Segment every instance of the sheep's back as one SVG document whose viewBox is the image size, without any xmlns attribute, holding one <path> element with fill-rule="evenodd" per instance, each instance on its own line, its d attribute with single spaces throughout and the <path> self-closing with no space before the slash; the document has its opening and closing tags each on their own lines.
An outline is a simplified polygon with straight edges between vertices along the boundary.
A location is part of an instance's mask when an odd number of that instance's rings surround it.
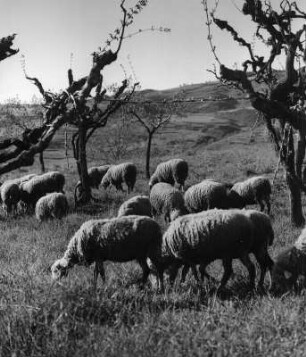
<svg viewBox="0 0 306 357">
<path fill-rule="evenodd" d="M 172 170 L 172 166 L 171 161 L 166 161 L 168 162 L 163 162 L 157 165 L 156 169 L 152 176 L 151 175 L 151 180 L 153 183 L 160 182 L 164 182 L 169 184 L 174 185 L 174 179 Z"/>
<path fill-rule="evenodd" d="M 161 237 L 160 227 L 153 219 L 143 216 L 126 216 L 115 218 L 108 220 L 93 220 L 88 222 L 81 227 L 78 233 L 80 237 L 79 249 L 82 251 L 82 255 L 86 258 L 94 260 L 99 259 L 121 262 L 137 259 L 144 259 L 151 244 Z"/>
<path fill-rule="evenodd" d="M 186 206 L 190 213 L 194 213 L 203 211 L 208 209 L 215 208 L 222 208 L 226 203 L 227 197 L 227 193 L 226 188 L 223 184 L 216 182 L 212 180 L 204 180 L 198 184 L 189 187 L 184 196 Z"/>
<path fill-rule="evenodd" d="M 41 197 L 47 194 L 47 193 L 56 192 L 62 191 L 65 181 L 65 176 L 58 172 L 50 172 L 42 175 L 36 176 L 29 180 L 24 182 L 20 186 L 21 190 L 25 193 L 28 198 L 34 201 L 36 201 Z"/>
<path fill-rule="evenodd" d="M 259 198 L 267 196 L 271 194 L 271 185 L 268 179 L 264 177 L 253 177 L 251 178 L 241 182 L 239 182 L 233 185 L 232 190 L 238 193 L 244 199 L 246 204 L 252 204 L 256 203 L 256 198 Z"/>
<path fill-rule="evenodd" d="M 152 188 L 150 192 L 150 201 L 153 207 L 159 214 L 174 209 L 180 209 L 184 207 L 184 198 L 181 192 L 177 189 L 168 183 L 162 182 L 155 184 Z"/>
<path fill-rule="evenodd" d="M 173 222 L 171 224 L 163 236 L 163 243 L 171 253 L 171 254 L 180 259 L 197 263 L 204 261 L 212 261 L 216 259 L 231 258 L 233 259 L 238 257 L 243 253 L 249 251 L 253 241 L 253 227 L 250 219 L 241 213 L 227 210 L 212 210 L 200 213 L 187 215 L 179 218 Z"/>
<path fill-rule="evenodd" d="M 123 216 L 134 215 L 139 215 L 151 217 L 151 204 L 148 196 L 135 196 L 124 202 L 123 203 L 119 208 L 117 217 Z"/>
</svg>

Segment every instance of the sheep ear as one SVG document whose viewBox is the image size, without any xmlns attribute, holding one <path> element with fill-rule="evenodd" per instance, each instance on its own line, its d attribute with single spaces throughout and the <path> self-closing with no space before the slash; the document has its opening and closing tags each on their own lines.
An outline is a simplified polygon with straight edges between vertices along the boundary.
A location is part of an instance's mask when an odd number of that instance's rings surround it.
<svg viewBox="0 0 306 357">
<path fill-rule="evenodd" d="M 292 277 L 292 273 L 286 270 L 285 269 L 284 274 L 285 278 L 288 279 Z"/>
</svg>

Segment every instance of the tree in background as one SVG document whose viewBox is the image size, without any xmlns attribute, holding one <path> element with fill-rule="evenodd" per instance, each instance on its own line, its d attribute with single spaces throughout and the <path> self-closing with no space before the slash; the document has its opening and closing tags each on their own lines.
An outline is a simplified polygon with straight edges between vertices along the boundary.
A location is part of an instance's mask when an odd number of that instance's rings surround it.
<svg viewBox="0 0 306 357">
<path fill-rule="evenodd" d="M 305 222 L 302 210 L 301 191 L 306 192 L 305 181 L 302 176 L 302 165 L 305 156 L 306 112 L 298 105 L 298 101 L 305 101 L 305 81 L 306 43 L 305 39 L 306 29 L 306 13 L 299 8 L 296 2 L 285 0 L 280 1 L 279 9 L 273 9 L 269 1 L 253 0 L 243 0 L 242 15 L 248 16 L 257 28 L 253 38 L 263 43 L 269 51 L 268 55 L 256 54 L 254 50 L 255 45 L 248 42 L 225 20 L 216 17 L 218 1 L 209 12 L 208 5 L 208 0 L 203 0 L 204 9 L 206 13 L 209 33 L 208 38 L 213 53 L 220 68 L 220 73 L 214 72 L 218 79 L 224 83 L 236 86 L 248 94 L 252 106 L 261 113 L 286 172 L 286 181 L 289 189 L 289 193 L 292 223 L 297 226 L 302 226 Z M 223 64 L 217 55 L 217 50 L 212 42 L 211 27 L 214 23 L 219 29 L 227 31 L 238 45 L 246 48 L 246 59 L 240 64 L 240 68 L 229 68 Z M 284 63 L 284 73 L 280 73 L 272 67 L 277 63 Z M 281 135 L 277 135 L 276 125 L 281 128 Z"/>
<path fill-rule="evenodd" d="M 170 100 L 157 101 L 159 100 L 152 101 L 146 100 L 143 98 L 133 101 L 133 104 L 128 105 L 127 112 L 129 114 L 136 118 L 139 123 L 144 127 L 147 132 L 148 137 L 147 138 L 146 159 L 145 168 L 146 176 L 149 180 L 150 176 L 150 165 L 151 151 L 152 141 L 154 134 L 168 123 L 174 115 L 182 115 L 183 106 L 182 103 L 182 99 L 178 96 Z"/>
<path fill-rule="evenodd" d="M 125 79 L 109 99 L 106 95 L 106 91 L 103 87 L 103 79 L 102 72 L 106 66 L 116 61 L 122 45 L 126 28 L 133 23 L 134 16 L 140 12 L 147 5 L 147 0 L 139 0 L 134 7 L 127 10 L 124 5 L 125 0 L 121 0 L 120 6 L 122 11 L 123 17 L 120 25 L 109 37 L 104 48 L 100 48 L 92 54 L 92 66 L 87 76 L 74 80 L 72 70 L 68 71 L 69 86 L 59 93 L 53 93 L 44 90 L 42 83 L 35 77 L 26 76 L 38 89 L 44 100 L 43 105 L 45 109 L 43 121 L 39 126 L 31 129 L 27 128 L 18 136 L 0 141 L 0 175 L 23 166 L 31 166 L 34 162 L 35 155 L 41 153 L 47 148 L 56 132 L 65 124 L 71 124 L 76 126 L 77 130 L 72 139 L 72 143 L 82 187 L 80 202 L 85 203 L 91 199 L 91 192 L 88 177 L 86 151 L 86 144 L 96 130 L 106 125 L 108 118 L 120 107 L 128 102 L 136 86 L 129 87 L 129 82 Z M 0 52 L 0 58 L 3 59 L 17 53 L 18 50 L 11 50 L 14 35 L 1 41 Z M 113 51 L 109 46 L 114 42 L 118 42 L 117 48 Z M 94 91 L 94 98 L 90 95 Z M 108 104 L 104 106 L 106 98 Z"/>
</svg>

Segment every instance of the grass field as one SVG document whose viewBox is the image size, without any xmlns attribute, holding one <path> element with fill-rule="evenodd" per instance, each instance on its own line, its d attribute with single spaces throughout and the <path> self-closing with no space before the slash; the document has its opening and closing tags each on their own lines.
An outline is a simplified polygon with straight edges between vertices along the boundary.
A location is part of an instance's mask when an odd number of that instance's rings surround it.
<svg viewBox="0 0 306 357">
<path fill-rule="evenodd" d="M 279 298 L 247 290 L 247 271 L 237 262 L 234 267 L 235 275 L 230 281 L 226 292 L 218 295 L 212 283 L 199 292 L 191 275 L 183 285 L 177 283 L 173 289 L 167 288 L 165 294 L 158 294 L 153 284 L 142 289 L 135 283 L 142 272 L 136 263 L 116 264 L 106 263 L 107 282 L 104 286 L 100 280 L 96 293 L 92 291 L 93 268 L 74 267 L 68 276 L 59 283 L 52 283 L 49 270 L 51 264 L 63 254 L 70 238 L 83 222 L 93 217 L 107 217 L 114 216 L 121 202 L 129 197 L 126 193 L 106 192 L 101 189 L 92 193 L 101 199 L 101 203 L 86 207 L 83 211 L 72 212 L 62 221 L 39 223 L 34 217 L 24 216 L 6 218 L 2 212 L 0 219 L 0 356 L 159 356 L 301 356 L 305 354 L 306 342 L 305 296 L 303 291 L 299 294 L 289 293 Z M 174 157 L 184 157 L 190 164 L 190 174 L 186 184 L 190 185 L 206 178 L 212 178 L 229 182 L 246 178 L 248 173 L 264 174 L 273 179 L 278 160 L 261 124 L 252 129 L 256 121 L 256 114 L 240 101 L 229 108 L 208 107 L 191 111 L 183 118 L 174 118 L 169 125 L 154 137 L 152 151 L 152 169 L 160 161 Z M 288 195 L 281 167 L 274 182 L 272 201 L 272 220 L 275 233 L 275 242 L 270 252 L 273 257 L 286 246 L 290 245 L 299 234 L 299 230 L 291 227 L 289 220 Z M 134 194 L 149 192 L 144 172 L 145 146 L 145 133 L 137 124 L 132 124 L 127 139 L 127 149 L 117 161 L 132 160 L 140 170 Z M 64 152 L 63 135 L 61 130 L 45 155 L 47 170 L 58 169 L 65 173 L 67 180 L 66 191 L 72 204 L 74 186 L 78 179 L 74 162 L 69 149 L 69 168 Z M 111 120 L 108 126 L 94 137 L 88 151 L 89 165 L 115 162 L 108 145 L 108 139 L 116 126 L 116 120 Z M 219 280 L 222 270 L 219 262 L 214 262 L 207 270 Z M 36 162 L 34 167 L 14 172 L 4 177 L 19 176 L 30 171 L 39 172 L 39 167 Z"/>
</svg>

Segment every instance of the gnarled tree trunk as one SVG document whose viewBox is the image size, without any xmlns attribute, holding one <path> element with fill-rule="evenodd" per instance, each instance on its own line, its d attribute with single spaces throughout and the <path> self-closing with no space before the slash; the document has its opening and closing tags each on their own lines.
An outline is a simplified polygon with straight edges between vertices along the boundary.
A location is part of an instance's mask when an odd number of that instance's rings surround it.
<svg viewBox="0 0 306 357">
<path fill-rule="evenodd" d="M 150 179 L 150 165 L 151 147 L 153 134 L 154 133 L 149 131 L 148 134 L 149 134 L 148 137 L 147 147 L 146 154 L 146 178 L 149 179 Z"/>
<path fill-rule="evenodd" d="M 295 155 L 294 151 L 293 130 L 291 126 L 287 125 L 288 135 L 288 142 L 286 146 L 286 151 L 284 161 L 285 161 L 286 179 L 289 191 L 290 212 L 291 218 L 291 223 L 298 227 L 305 225 L 305 219 L 303 215 L 302 207 L 301 192 L 301 181 L 295 169 L 295 160 L 294 162 Z"/>
<path fill-rule="evenodd" d="M 86 133 L 87 133 L 85 125 L 79 125 L 78 129 L 77 138 L 74 143 L 75 147 L 74 154 L 76 160 L 78 172 L 80 178 L 81 184 L 80 188 L 79 197 L 77 197 L 76 203 L 80 204 L 84 204 L 88 203 L 91 199 L 91 188 L 89 182 L 88 170 L 87 165 L 86 142 Z"/>
</svg>

